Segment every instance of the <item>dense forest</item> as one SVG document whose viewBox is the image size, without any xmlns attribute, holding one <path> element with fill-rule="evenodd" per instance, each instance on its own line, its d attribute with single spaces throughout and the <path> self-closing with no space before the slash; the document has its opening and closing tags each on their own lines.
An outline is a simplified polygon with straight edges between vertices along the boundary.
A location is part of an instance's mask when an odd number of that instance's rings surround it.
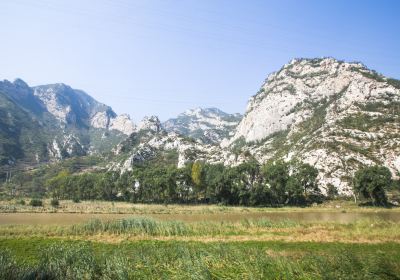
<svg viewBox="0 0 400 280">
<path fill-rule="evenodd" d="M 135 203 L 184 203 L 188 204 L 201 203 L 253 206 L 274 206 L 297 205 L 303 206 L 321 202 L 327 198 L 333 198 L 338 195 L 336 190 L 333 186 L 329 186 L 326 193 L 322 193 L 317 181 L 318 171 L 313 167 L 307 164 L 299 162 L 277 162 L 260 165 L 255 161 L 251 161 L 232 167 L 228 167 L 221 164 L 213 165 L 198 161 L 187 165 L 183 168 L 178 168 L 173 165 L 149 164 L 137 165 L 133 170 L 122 173 L 118 172 L 93 170 L 84 172 L 78 168 L 83 162 L 68 161 L 61 166 L 43 168 L 31 173 L 27 172 L 16 174 L 10 182 L 4 183 L 1 187 L 1 194 L 11 196 L 49 197 L 57 200 L 64 199 L 70 199 L 76 202 L 83 200 L 90 200 L 127 201 Z M 374 205 L 387 205 L 386 189 L 394 185 L 388 168 L 377 166 L 363 169 L 356 173 L 352 183 L 356 195 L 369 199 Z M 92 164 L 96 163 L 95 159 L 90 159 Z"/>
</svg>

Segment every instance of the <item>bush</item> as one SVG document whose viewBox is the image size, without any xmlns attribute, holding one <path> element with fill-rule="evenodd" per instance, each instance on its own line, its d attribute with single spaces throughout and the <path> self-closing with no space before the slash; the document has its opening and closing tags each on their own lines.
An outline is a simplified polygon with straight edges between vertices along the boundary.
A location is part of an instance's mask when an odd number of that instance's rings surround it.
<svg viewBox="0 0 400 280">
<path fill-rule="evenodd" d="M 80 201 L 81 200 L 77 197 L 73 197 L 72 201 L 75 203 L 79 203 Z"/>
<path fill-rule="evenodd" d="M 57 199 L 52 199 L 51 202 L 51 206 L 55 208 L 59 207 L 59 200 Z"/>
<path fill-rule="evenodd" d="M 29 204 L 30 206 L 37 207 L 42 207 L 43 205 L 43 204 L 42 200 L 38 199 L 32 199 Z"/>
<path fill-rule="evenodd" d="M 355 174 L 353 181 L 353 188 L 356 194 L 361 194 L 365 198 L 370 200 L 374 206 L 386 206 L 388 201 L 387 202 L 386 189 L 392 185 L 392 176 L 390 171 L 387 167 L 381 166 L 371 166 L 359 170 Z"/>
<path fill-rule="evenodd" d="M 327 187 L 327 198 L 330 199 L 335 199 L 339 194 L 337 189 L 334 185 L 330 184 L 328 184 Z"/>
<path fill-rule="evenodd" d="M 19 202 L 18 200 L 18 204 L 21 205 L 25 205 L 26 204 L 24 200 L 22 198 Z"/>
</svg>

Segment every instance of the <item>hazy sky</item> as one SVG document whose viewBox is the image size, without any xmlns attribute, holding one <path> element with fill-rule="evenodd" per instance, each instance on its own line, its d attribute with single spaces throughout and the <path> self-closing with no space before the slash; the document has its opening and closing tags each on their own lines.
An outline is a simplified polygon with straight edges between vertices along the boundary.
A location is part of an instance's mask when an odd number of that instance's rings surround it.
<svg viewBox="0 0 400 280">
<path fill-rule="evenodd" d="M 256 93 L 268 73 L 275 71 L 294 57 L 311 57 L 332 56 L 340 59 L 363 62 L 368 66 L 388 76 L 400 78 L 400 1 L 370 1 L 366 0 L 314 1 L 198 0 L 87 1 L 83 0 L 0 0 L 0 79 L 14 80 L 18 76 L 32 85 L 62 82 L 85 91 L 100 101 L 113 107 L 117 113 L 129 113 L 136 122 L 145 115 L 154 114 L 165 120 L 189 108 L 214 106 L 229 112 L 244 112 L 248 98 Z"/>
</svg>

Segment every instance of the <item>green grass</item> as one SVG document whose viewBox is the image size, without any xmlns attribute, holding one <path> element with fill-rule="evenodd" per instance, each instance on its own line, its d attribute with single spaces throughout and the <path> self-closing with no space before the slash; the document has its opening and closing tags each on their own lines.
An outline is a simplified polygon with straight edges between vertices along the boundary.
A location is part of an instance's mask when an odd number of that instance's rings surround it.
<svg viewBox="0 0 400 280">
<path fill-rule="evenodd" d="M 219 243 L 146 241 L 111 244 L 76 241 L 62 241 L 55 239 L 20 239 L 16 240 L 0 239 L 0 275 L 5 279 L 22 279 L 25 275 L 29 279 L 44 279 L 37 276 L 46 276 L 51 279 L 397 279 L 400 272 L 400 244 L 387 243 L 378 245 L 362 244 L 320 243 L 245 242 Z"/>
<path fill-rule="evenodd" d="M 268 219 L 246 219 L 235 222 L 214 221 L 191 222 L 169 221 L 160 221 L 142 217 L 108 221 L 94 220 L 82 224 L 58 226 L 54 225 L 6 225 L 0 226 L 0 237 L 14 239 L 31 237 L 36 238 L 55 237 L 64 239 L 89 240 L 107 242 L 113 242 L 147 240 L 162 240 L 214 242 L 219 241 L 277 241 L 298 242 L 303 241 L 326 242 L 375 243 L 395 242 L 400 243 L 400 223 L 373 219 L 363 219 L 350 223 L 322 222 L 297 222 L 290 220 L 273 221 Z"/>
</svg>

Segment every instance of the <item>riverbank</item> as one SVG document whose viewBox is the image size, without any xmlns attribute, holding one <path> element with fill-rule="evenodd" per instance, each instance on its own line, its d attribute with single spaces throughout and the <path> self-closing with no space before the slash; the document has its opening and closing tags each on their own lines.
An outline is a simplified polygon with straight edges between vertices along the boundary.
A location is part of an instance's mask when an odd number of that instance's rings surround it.
<svg viewBox="0 0 400 280">
<path fill-rule="evenodd" d="M 232 207 L 213 205 L 150 205 L 119 202 L 85 201 L 78 203 L 70 201 L 60 201 L 60 208 L 51 207 L 49 200 L 44 200 L 44 207 L 19 206 L 18 201 L 2 201 L 2 206 L 16 205 L 16 212 L 0 213 L 0 279 L 36 279 L 42 277 L 61 279 L 397 279 L 400 274 L 400 212 L 398 208 L 390 209 L 358 206 L 350 201 L 332 201 L 306 208 L 291 207 L 273 208 Z"/>
<path fill-rule="evenodd" d="M 82 201 L 77 203 L 70 200 L 59 200 L 59 207 L 52 207 L 50 199 L 44 199 L 42 207 L 34 207 L 29 205 L 30 198 L 20 199 L 0 200 L 0 213 L 65 213 L 100 214 L 141 214 L 145 215 L 150 214 L 192 214 L 247 213 L 282 212 L 312 212 L 317 210 L 319 212 L 355 212 L 362 213 L 395 212 L 400 213 L 400 207 L 389 208 L 375 207 L 362 207 L 350 200 L 333 200 L 307 207 L 257 207 L 229 206 L 210 204 L 212 205 L 196 205 L 174 204 L 136 204 L 117 201 L 113 202 L 109 201 Z M 24 206 L 20 203 L 24 200 Z"/>
</svg>

